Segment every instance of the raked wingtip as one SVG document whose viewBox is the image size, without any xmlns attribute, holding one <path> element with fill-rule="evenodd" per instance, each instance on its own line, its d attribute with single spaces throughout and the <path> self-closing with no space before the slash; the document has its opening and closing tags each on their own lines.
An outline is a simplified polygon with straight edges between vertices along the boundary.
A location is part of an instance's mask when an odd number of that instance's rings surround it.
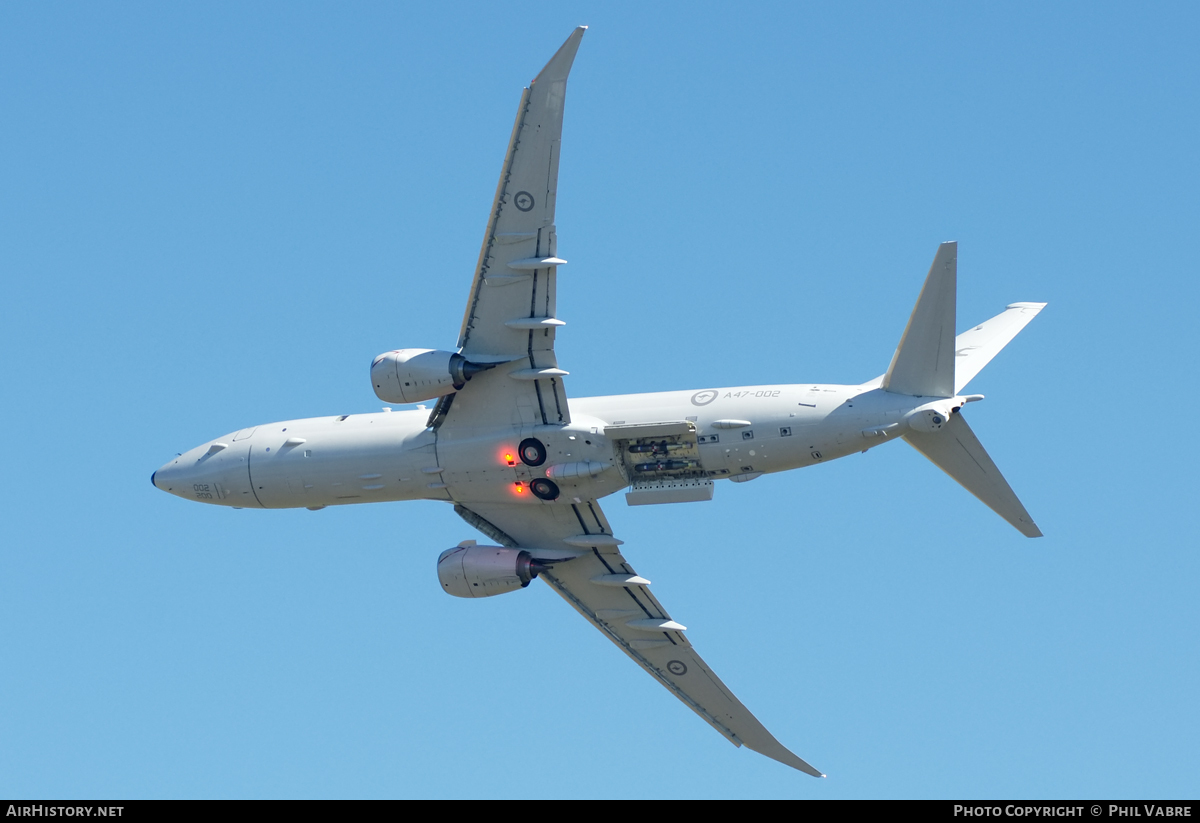
<svg viewBox="0 0 1200 823">
<path fill-rule="evenodd" d="M 582 37 L 587 28 L 586 26 L 580 26 L 575 28 L 556 53 L 531 82 L 531 86 L 541 82 L 565 82 L 569 74 Z"/>
</svg>

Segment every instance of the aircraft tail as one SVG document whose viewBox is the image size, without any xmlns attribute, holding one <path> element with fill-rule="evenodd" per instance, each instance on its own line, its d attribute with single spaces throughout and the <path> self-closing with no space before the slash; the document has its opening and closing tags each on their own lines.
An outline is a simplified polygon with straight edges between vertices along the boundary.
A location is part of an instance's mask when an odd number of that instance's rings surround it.
<svg viewBox="0 0 1200 823">
<path fill-rule="evenodd" d="M 999 315 L 955 337 L 956 309 L 957 243 L 948 241 L 940 246 L 886 375 L 868 384 L 890 392 L 918 397 L 953 398 L 1045 307 L 1045 303 L 1013 303 Z M 918 451 L 1029 538 L 1043 535 L 964 419 L 959 405 L 950 415 L 942 431 L 910 431 L 903 436 Z"/>
<path fill-rule="evenodd" d="M 955 394 L 959 393 L 1047 304 L 1030 302 L 1021 302 L 1008 305 L 1004 312 L 957 336 L 954 343 L 956 364 L 955 383 Z"/>
<path fill-rule="evenodd" d="M 1013 491 L 959 411 L 950 415 L 944 430 L 933 432 L 908 432 L 903 437 L 917 450 L 1027 537 L 1041 537 L 1042 533 Z"/>
<path fill-rule="evenodd" d="M 1019 302 L 1008 305 L 1004 312 L 955 337 L 956 305 L 957 242 L 946 242 L 940 246 L 887 373 L 865 385 L 877 385 L 887 391 L 914 396 L 931 397 L 949 397 L 957 395 L 1047 304 L 1032 302 Z"/>
<path fill-rule="evenodd" d="M 957 242 L 947 242 L 940 245 L 921 292 L 881 386 L 886 391 L 913 396 L 950 397 L 955 396 L 955 350 Z"/>
</svg>

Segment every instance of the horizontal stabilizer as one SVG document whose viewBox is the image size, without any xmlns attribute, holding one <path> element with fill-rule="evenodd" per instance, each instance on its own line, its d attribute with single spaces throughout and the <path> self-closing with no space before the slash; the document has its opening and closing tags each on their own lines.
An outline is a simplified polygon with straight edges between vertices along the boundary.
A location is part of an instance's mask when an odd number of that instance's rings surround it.
<svg viewBox="0 0 1200 823">
<path fill-rule="evenodd" d="M 1038 528 L 999 470 L 960 413 L 950 415 L 948 424 L 941 432 L 909 432 L 903 436 L 917 450 L 1027 537 L 1041 537 L 1042 533 Z"/>
<path fill-rule="evenodd" d="M 913 396 L 952 397 L 955 393 L 955 347 L 957 256 L 957 242 L 948 242 L 940 245 L 921 292 L 881 386 L 886 391 Z"/>
<path fill-rule="evenodd" d="M 959 393 L 1047 304 L 1043 303 L 1022 302 L 1010 304 L 1004 312 L 957 336 L 955 340 L 955 394 Z"/>
</svg>

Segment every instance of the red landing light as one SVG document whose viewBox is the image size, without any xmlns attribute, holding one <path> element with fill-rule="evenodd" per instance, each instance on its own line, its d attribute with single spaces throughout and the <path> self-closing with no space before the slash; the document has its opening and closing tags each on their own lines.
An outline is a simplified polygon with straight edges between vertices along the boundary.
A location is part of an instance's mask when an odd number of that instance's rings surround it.
<svg viewBox="0 0 1200 823">
<path fill-rule="evenodd" d="M 514 490 L 516 494 L 520 495 L 525 493 L 525 488 L 521 482 L 514 483 Z"/>
<path fill-rule="evenodd" d="M 514 455 L 510 453 L 506 453 L 504 456 L 505 463 L 509 466 L 514 466 L 516 461 Z"/>
</svg>

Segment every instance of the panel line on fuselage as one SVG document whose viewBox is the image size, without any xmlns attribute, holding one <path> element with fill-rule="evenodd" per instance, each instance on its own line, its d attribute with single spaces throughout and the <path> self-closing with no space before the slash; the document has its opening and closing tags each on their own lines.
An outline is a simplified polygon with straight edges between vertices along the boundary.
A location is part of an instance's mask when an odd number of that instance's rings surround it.
<svg viewBox="0 0 1200 823">
<path fill-rule="evenodd" d="M 258 497 L 253 478 L 251 467 L 254 444 L 250 444 L 247 452 L 247 456 L 246 460 L 247 464 L 247 474 L 251 490 L 260 508 L 266 508 Z"/>
</svg>

